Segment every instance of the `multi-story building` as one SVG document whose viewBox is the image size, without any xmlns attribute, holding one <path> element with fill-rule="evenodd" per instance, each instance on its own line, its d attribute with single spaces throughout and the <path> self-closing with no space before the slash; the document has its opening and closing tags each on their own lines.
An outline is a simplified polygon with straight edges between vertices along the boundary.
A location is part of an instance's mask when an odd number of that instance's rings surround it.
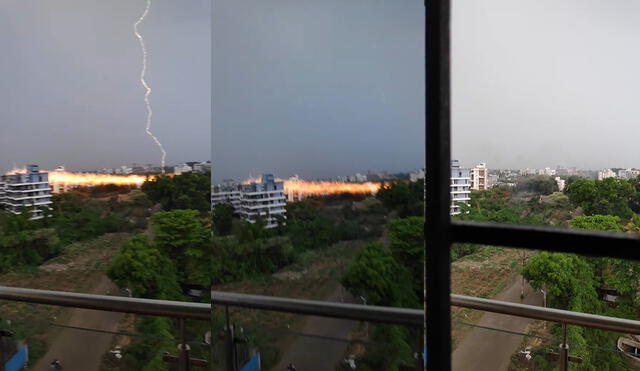
<svg viewBox="0 0 640 371">
<path fill-rule="evenodd" d="M 31 220 L 40 219 L 49 216 L 50 204 L 52 204 L 51 197 L 51 188 L 48 179 L 48 173 L 44 172 L 40 172 L 37 165 L 28 165 L 25 173 L 19 173 L 2 176 L 0 180 L 3 184 L 1 187 L 4 191 L 0 191 L 0 198 L 2 203 L 7 210 L 15 214 L 20 214 L 23 210 L 31 213 Z"/>
<path fill-rule="evenodd" d="M 470 170 L 471 189 L 476 190 L 484 190 L 488 188 L 487 183 L 487 170 L 486 163 L 480 163 Z"/>
<path fill-rule="evenodd" d="M 349 176 L 349 181 L 352 182 L 357 182 L 362 183 L 360 182 L 365 182 L 368 180 L 367 176 L 359 173 L 357 173 L 354 175 Z"/>
<path fill-rule="evenodd" d="M 640 176 L 640 170 L 636 169 L 631 169 L 624 169 L 618 170 L 618 177 L 624 179 L 633 179 L 639 176 Z"/>
<path fill-rule="evenodd" d="M 557 177 L 554 178 L 556 183 L 558 187 L 560 192 L 562 192 L 564 190 L 565 186 L 565 180 L 564 180 L 557 176 Z"/>
<path fill-rule="evenodd" d="M 598 180 L 602 180 L 608 178 L 615 178 L 617 174 L 610 169 L 605 169 L 601 171 L 598 171 L 597 178 Z"/>
<path fill-rule="evenodd" d="M 176 175 L 180 175 L 183 173 L 189 172 L 193 171 L 193 168 L 187 164 L 186 163 L 184 164 L 180 164 L 174 167 L 174 174 Z"/>
<path fill-rule="evenodd" d="M 207 161 L 203 162 L 197 163 L 192 166 L 193 170 L 193 171 L 200 172 L 210 172 L 211 170 L 211 161 Z"/>
<path fill-rule="evenodd" d="M 278 226 L 278 216 L 286 217 L 284 186 L 283 181 L 276 181 L 273 174 L 264 174 L 261 179 L 260 183 L 255 182 L 241 185 L 241 217 L 251 223 L 255 223 L 258 217 L 262 217 L 265 222 L 265 228 L 272 228 Z"/>
<path fill-rule="evenodd" d="M 546 168 L 538 170 L 538 175 L 555 176 L 556 174 L 556 169 L 552 169 L 548 167 L 546 167 Z"/>
<path fill-rule="evenodd" d="M 132 174 L 133 170 L 132 168 L 125 165 L 115 169 L 115 174 L 120 175 L 128 175 Z"/>
<path fill-rule="evenodd" d="M 496 174 L 487 174 L 486 185 L 486 189 L 491 188 L 497 185 L 499 178 L 500 177 Z"/>
<path fill-rule="evenodd" d="M 212 186 L 211 200 L 212 208 L 219 204 L 227 204 L 233 207 L 235 214 L 240 215 L 242 210 L 241 207 L 241 189 L 239 185 L 233 182 L 233 180 L 226 180 L 221 184 Z"/>
<path fill-rule="evenodd" d="M 469 204 L 470 198 L 470 191 L 471 183 L 470 170 L 461 168 L 459 164 L 458 160 L 453 160 L 451 164 L 451 179 L 450 188 L 451 198 L 450 215 L 457 215 L 461 213 L 460 204 Z"/>
<path fill-rule="evenodd" d="M 6 184 L 2 176 L 0 176 L 0 205 L 3 205 L 6 192 Z"/>
<path fill-rule="evenodd" d="M 278 215 L 286 218 L 284 184 L 282 181 L 276 181 L 272 174 L 264 174 L 261 178 L 261 182 L 255 182 L 237 185 L 230 180 L 225 180 L 224 183 L 212 187 L 212 191 L 211 202 L 213 207 L 219 204 L 227 204 L 233 207 L 235 213 L 245 220 L 251 223 L 255 223 L 258 217 L 262 217 L 265 223 L 265 228 L 272 228 L 278 226 Z"/>
<path fill-rule="evenodd" d="M 77 185 L 73 185 L 63 181 L 59 181 L 57 182 L 50 182 L 50 185 L 52 189 L 52 193 L 55 194 L 64 193 L 69 191 Z M 54 171 L 55 172 L 62 173 L 66 172 L 65 167 L 62 165 L 57 167 Z"/>
<path fill-rule="evenodd" d="M 409 174 L 410 180 L 411 182 L 415 182 L 420 179 L 424 179 L 425 177 L 425 169 L 419 169 Z"/>
<path fill-rule="evenodd" d="M 557 166 L 556 171 L 556 175 L 561 176 L 570 176 L 577 175 L 577 168 L 575 167 L 568 168 Z"/>
</svg>

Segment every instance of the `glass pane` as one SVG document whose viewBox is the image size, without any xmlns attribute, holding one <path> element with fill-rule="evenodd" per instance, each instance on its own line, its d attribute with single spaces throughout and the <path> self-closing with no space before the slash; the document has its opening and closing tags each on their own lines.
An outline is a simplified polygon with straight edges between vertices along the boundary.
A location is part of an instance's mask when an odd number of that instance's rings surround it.
<svg viewBox="0 0 640 371">
<path fill-rule="evenodd" d="M 625 46 L 638 39 L 637 4 L 589 4 L 577 12 L 569 3 L 488 1 L 480 2 L 454 2 L 452 12 L 452 157 L 458 160 L 470 189 L 464 189 L 459 214 L 451 218 L 458 220 L 546 226 L 572 230 L 593 230 L 637 235 L 640 231 L 640 174 L 635 141 L 618 133 L 637 133 L 634 83 L 640 76 L 633 65 L 639 54 Z M 509 284 L 499 289 L 502 282 L 512 283 L 512 293 L 506 300 L 520 303 L 518 286 L 526 288 L 524 301 L 531 300 L 532 305 L 638 320 L 637 274 L 640 268 L 638 262 L 576 255 L 494 248 L 470 244 L 458 244 L 451 250 L 496 249 L 491 258 L 473 263 L 454 260 L 453 292 L 498 299 L 509 290 Z M 582 347 L 601 346 L 603 351 L 580 349 L 585 362 L 575 369 L 624 369 L 614 351 L 619 337 L 592 329 L 569 326 L 569 341 Z M 527 367 L 521 359 L 513 369 L 551 369 L 535 356 Z M 493 315 L 455 309 L 454 313 L 471 316 L 471 323 L 480 323 Z M 502 279 L 493 266 L 507 256 L 513 256 L 513 269 L 505 268 Z M 546 336 L 558 337 L 558 325 L 549 323 Z M 465 283 L 458 279 L 462 274 L 478 277 Z M 556 241 L 550 241 L 538 248 L 553 248 Z M 527 287 L 535 291 L 526 297 Z M 544 17 L 544 28 L 537 22 Z M 452 183 L 453 200 L 457 193 Z M 526 332 L 522 325 L 516 332 Z M 477 342 L 478 346 L 486 346 L 486 342 Z"/>
<path fill-rule="evenodd" d="M 296 315 L 241 309 L 230 309 L 230 321 L 236 340 L 235 357 L 240 368 L 259 356 L 262 369 L 269 370 L 284 370 L 291 365 L 299 370 L 318 369 L 352 370 L 354 364 L 357 369 L 376 369 L 398 365 L 413 367 L 418 362 L 416 358 L 418 337 L 415 331 L 408 327 L 322 317 Z M 218 367 L 223 370 L 228 351 L 226 339 L 226 319 L 223 308 L 214 311 L 214 333 L 219 342 L 214 346 Z"/>
</svg>

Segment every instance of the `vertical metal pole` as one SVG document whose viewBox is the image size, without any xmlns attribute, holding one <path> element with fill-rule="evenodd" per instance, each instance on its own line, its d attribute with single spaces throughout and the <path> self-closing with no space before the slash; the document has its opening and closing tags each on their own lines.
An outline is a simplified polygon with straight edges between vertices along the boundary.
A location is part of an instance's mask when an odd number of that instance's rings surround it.
<svg viewBox="0 0 640 371">
<path fill-rule="evenodd" d="M 185 320 L 184 318 L 180 318 L 180 343 L 178 347 L 179 351 L 179 358 L 178 369 L 181 371 L 190 371 L 190 360 L 189 351 L 190 349 L 186 341 L 186 337 Z"/>
<path fill-rule="evenodd" d="M 226 356 L 226 369 L 229 371 L 236 371 L 237 368 L 235 356 L 235 348 L 233 331 L 230 323 L 229 306 L 225 306 L 226 329 L 225 334 Z"/>
<path fill-rule="evenodd" d="M 568 371 L 568 360 L 569 350 L 568 352 L 569 347 L 567 343 L 567 327 L 566 323 L 562 323 L 563 338 L 563 342 L 560 345 L 559 355 L 560 355 L 559 359 L 560 363 L 560 371 Z"/>
<path fill-rule="evenodd" d="M 426 265 L 426 313 L 427 369 L 434 371 L 451 371 L 451 330 L 450 307 L 450 191 L 451 164 L 450 157 L 450 45 L 450 0 L 425 0 L 425 45 L 426 61 L 425 66 L 426 114 L 425 118 L 426 148 L 426 186 L 425 221 Z"/>
</svg>

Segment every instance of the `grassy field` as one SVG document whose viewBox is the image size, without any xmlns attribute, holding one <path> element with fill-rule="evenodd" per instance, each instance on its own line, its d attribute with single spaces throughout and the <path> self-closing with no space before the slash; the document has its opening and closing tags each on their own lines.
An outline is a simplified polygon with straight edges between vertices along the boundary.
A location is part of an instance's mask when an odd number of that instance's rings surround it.
<svg viewBox="0 0 640 371">
<path fill-rule="evenodd" d="M 105 273 L 111 258 L 130 235 L 123 233 L 117 234 L 107 234 L 93 240 L 70 244 L 61 255 L 48 261 L 39 267 L 20 272 L 9 273 L 0 275 L 0 283 L 5 286 L 76 292 L 91 292 Z M 42 305 L 5 301 L 0 301 L 0 316 L 3 320 L 2 327 L 12 329 L 16 334 L 16 338 L 26 340 L 29 346 L 29 359 L 33 363 L 46 352 L 47 343 L 51 341 L 60 328 L 56 326 L 66 323 L 70 309 L 56 306 Z"/>
<path fill-rule="evenodd" d="M 478 252 L 464 257 L 452 264 L 451 285 L 452 293 L 485 298 L 491 298 L 506 288 L 515 278 L 521 266 L 523 257 L 525 258 L 531 253 L 524 250 L 502 248 L 491 246 L 483 246 Z M 471 327 L 462 323 L 476 323 L 484 312 L 464 308 L 452 307 L 452 341 L 454 349 L 465 334 Z"/>
</svg>

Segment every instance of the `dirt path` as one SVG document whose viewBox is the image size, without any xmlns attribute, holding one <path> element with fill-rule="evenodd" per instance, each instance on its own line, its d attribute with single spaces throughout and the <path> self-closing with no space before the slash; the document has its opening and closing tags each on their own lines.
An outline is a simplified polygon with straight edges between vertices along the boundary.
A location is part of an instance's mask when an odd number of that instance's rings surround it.
<svg viewBox="0 0 640 371">
<path fill-rule="evenodd" d="M 56 336 L 45 355 L 32 369 L 38 371 L 48 371 L 51 361 L 56 358 L 60 360 L 64 370 L 75 371 L 98 371 L 102 355 L 108 351 L 112 338 L 111 334 L 64 328 Z M 72 309 L 70 315 L 70 319 L 66 325 L 72 326 L 110 331 L 115 331 L 119 321 L 122 317 L 122 313 L 109 312 L 84 309 Z M 104 275 L 97 286 L 91 293 L 97 294 L 116 293 L 119 289 Z"/>
<path fill-rule="evenodd" d="M 481 371 L 500 371 L 507 370 L 511 356 L 522 342 L 522 336 L 479 328 L 474 328 L 469 331 L 452 354 L 453 370 L 464 371 L 468 370 Z M 487 312 L 481 318 L 477 325 L 517 332 L 524 332 L 528 324 L 534 320 L 520 317 Z M 520 303 L 521 281 L 521 276 L 516 276 L 511 285 L 493 299 Z M 525 285 L 525 293 L 524 304 L 541 306 L 543 302 L 542 293 L 533 290 L 530 286 Z"/>
<path fill-rule="evenodd" d="M 285 350 L 280 362 L 277 366 L 270 369 L 273 371 L 284 371 L 290 362 L 294 364 L 299 371 L 329 371 L 334 370 L 336 364 L 343 359 L 349 343 L 344 342 L 312 337 L 303 337 L 301 336 L 296 338 L 289 348 Z M 358 322 L 356 321 L 328 318 L 312 316 L 308 318 L 307 323 L 300 333 L 343 339 L 348 339 L 351 331 Z M 341 295 L 341 289 L 339 285 L 324 301 L 330 301 L 339 302 Z M 345 290 L 344 296 L 345 302 L 356 302 Z"/>
</svg>

